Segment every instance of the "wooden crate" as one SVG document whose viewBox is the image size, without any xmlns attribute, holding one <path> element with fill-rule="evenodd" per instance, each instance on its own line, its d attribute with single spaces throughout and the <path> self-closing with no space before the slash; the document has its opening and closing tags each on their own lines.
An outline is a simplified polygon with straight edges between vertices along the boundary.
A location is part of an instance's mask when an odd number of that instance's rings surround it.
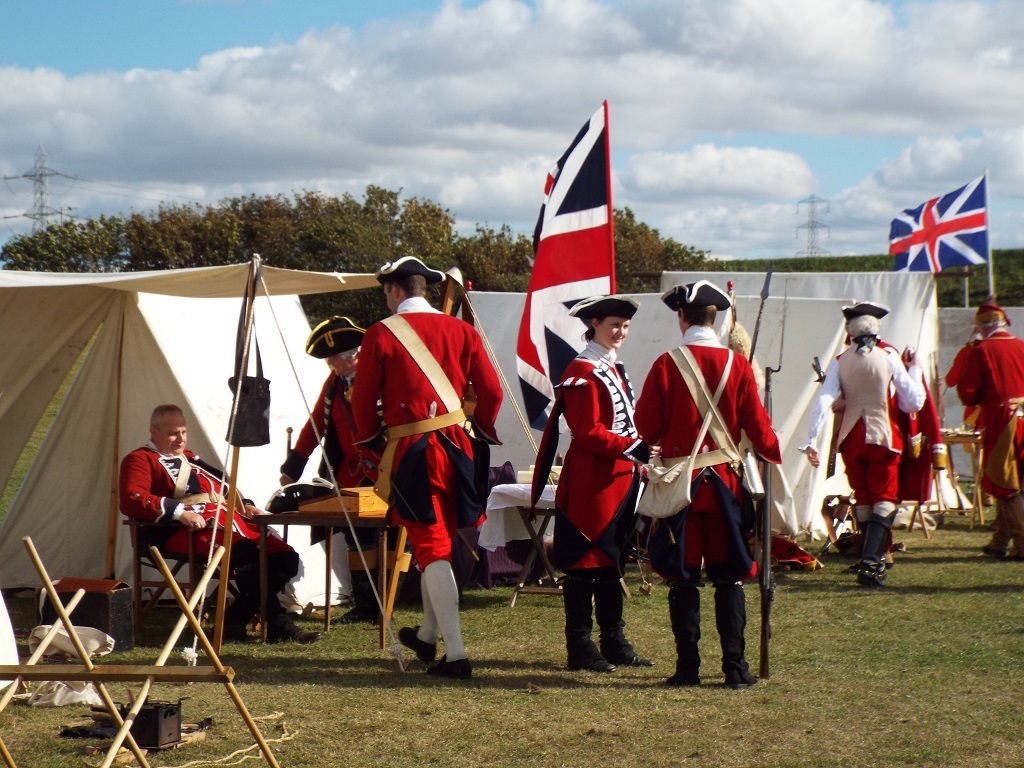
<svg viewBox="0 0 1024 768">
<path fill-rule="evenodd" d="M 372 487 L 341 488 L 340 494 L 345 506 L 345 510 L 360 517 L 385 517 L 388 507 L 386 502 L 377 495 Z M 339 499 L 334 495 L 330 495 L 299 504 L 299 511 L 303 513 L 342 514 L 343 510 Z"/>
</svg>

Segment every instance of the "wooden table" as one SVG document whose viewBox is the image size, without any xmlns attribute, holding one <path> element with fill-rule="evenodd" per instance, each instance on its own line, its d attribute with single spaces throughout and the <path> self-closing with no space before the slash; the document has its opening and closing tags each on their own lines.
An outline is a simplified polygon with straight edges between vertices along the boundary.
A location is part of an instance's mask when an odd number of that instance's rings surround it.
<svg viewBox="0 0 1024 768">
<path fill-rule="evenodd" d="M 412 556 L 405 552 L 406 528 L 398 526 L 398 534 L 393 552 L 387 549 L 387 525 L 384 512 L 376 510 L 369 512 L 350 512 L 347 516 L 341 509 L 341 503 L 335 495 L 300 503 L 300 511 L 256 516 L 250 520 L 260 529 L 260 611 L 263 640 L 268 635 L 264 612 L 267 595 L 267 560 L 266 541 L 269 525 L 280 525 L 286 528 L 293 525 L 326 527 L 325 597 L 324 630 L 330 631 L 333 536 L 335 526 L 342 527 L 368 528 L 376 531 L 378 581 L 377 590 L 384 607 L 379 623 L 380 648 L 386 648 L 386 628 L 391 618 L 397 593 L 399 574 L 407 570 Z"/>
<path fill-rule="evenodd" d="M 976 520 L 978 525 L 985 525 L 984 512 L 985 510 L 983 488 L 984 468 L 983 433 L 979 431 L 967 431 L 942 429 L 943 442 L 947 445 L 963 445 L 971 459 L 973 480 L 972 509 L 970 528 L 974 527 Z M 953 465 L 951 452 L 948 457 L 951 473 L 956 481 L 959 476 Z"/>
<path fill-rule="evenodd" d="M 538 502 L 535 520 L 531 521 L 529 509 L 531 486 L 524 484 L 500 484 L 491 489 L 487 505 L 488 518 L 481 530 L 480 544 L 486 548 L 505 544 L 508 540 L 527 538 L 531 541 L 531 550 L 522 568 L 510 601 L 510 607 L 514 607 L 519 594 L 561 595 L 562 591 L 557 581 L 557 574 L 544 548 L 544 541 L 555 513 L 553 489 L 547 487 L 543 496 Z M 529 583 L 529 576 L 538 557 L 544 566 L 546 575 L 537 586 Z M 515 514 L 522 526 L 511 524 L 505 516 Z M 544 580 L 550 580 L 550 586 L 544 586 Z M 492 530 L 500 525 L 500 533 Z"/>
</svg>

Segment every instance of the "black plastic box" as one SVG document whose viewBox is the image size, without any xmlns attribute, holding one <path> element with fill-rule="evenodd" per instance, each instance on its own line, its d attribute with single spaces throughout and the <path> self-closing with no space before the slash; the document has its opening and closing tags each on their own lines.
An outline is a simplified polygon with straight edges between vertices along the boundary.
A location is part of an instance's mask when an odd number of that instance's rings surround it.
<svg viewBox="0 0 1024 768">
<path fill-rule="evenodd" d="M 111 636 L 115 642 L 115 652 L 130 651 L 134 648 L 134 630 L 132 590 L 126 582 L 104 579 L 65 577 L 53 584 L 65 607 L 75 592 L 82 587 L 87 592 L 69 617 L 75 626 L 87 626 L 95 628 Z M 40 613 L 40 624 L 53 624 L 57 619 L 57 615 L 44 592 Z"/>
</svg>

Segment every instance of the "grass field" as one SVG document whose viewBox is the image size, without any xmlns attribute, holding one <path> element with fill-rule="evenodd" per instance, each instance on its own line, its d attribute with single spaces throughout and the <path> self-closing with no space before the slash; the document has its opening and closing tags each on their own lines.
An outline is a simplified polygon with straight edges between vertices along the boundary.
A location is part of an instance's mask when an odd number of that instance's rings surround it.
<svg viewBox="0 0 1024 768">
<path fill-rule="evenodd" d="M 675 663 L 664 586 L 656 584 L 650 597 L 638 594 L 638 573 L 629 574 L 635 598 L 627 602 L 627 634 L 642 653 L 658 661 L 656 667 L 600 675 L 565 671 L 560 599 L 526 595 L 510 610 L 508 588 L 466 592 L 462 626 L 475 673 L 471 682 L 447 682 L 428 677 L 414 658 L 405 674 L 377 644 L 373 628 L 336 627 L 316 646 L 227 644 L 222 657 L 237 671 L 239 690 L 254 716 L 283 713 L 280 720 L 265 721 L 265 735 L 273 740 L 286 731 L 294 738 L 274 746 L 281 766 L 581 766 L 984 766 L 1021 764 L 1021 653 L 1024 640 L 1024 562 L 995 562 L 979 555 L 988 533 L 955 517 L 926 541 L 919 531 L 897 533 L 906 546 L 884 590 L 857 588 L 843 558 L 826 555 L 824 571 L 781 573 L 774 613 L 770 680 L 744 692 L 724 689 L 709 589 L 704 593 L 702 688 L 670 689 L 660 685 Z M 152 698 L 182 703 L 185 722 L 213 716 L 215 725 L 203 742 L 149 757 L 154 767 L 220 758 L 252 742 L 222 686 L 160 686 Z M 56 737 L 62 724 L 76 720 L 83 708 L 33 709 L 15 703 L 0 715 L 0 733 L 21 767 L 44 768 L 81 764 L 85 743 Z M 748 658 L 757 669 L 757 589 L 748 585 Z M 171 611 L 149 621 L 140 642 L 161 646 L 171 619 Z M 141 647 L 129 653 L 109 656 L 103 662 L 152 663 L 158 649 Z M 15 624 L 23 631 L 34 623 L 27 600 L 9 601 Z M 411 605 L 396 612 L 396 627 L 417 622 L 418 612 Z M 124 685 L 111 687 L 115 701 L 126 701 Z"/>
</svg>

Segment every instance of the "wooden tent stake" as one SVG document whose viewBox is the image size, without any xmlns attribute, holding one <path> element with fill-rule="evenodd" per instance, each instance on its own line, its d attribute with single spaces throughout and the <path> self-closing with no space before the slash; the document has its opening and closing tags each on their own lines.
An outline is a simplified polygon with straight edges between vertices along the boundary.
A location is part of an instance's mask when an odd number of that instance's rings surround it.
<svg viewBox="0 0 1024 768">
<path fill-rule="evenodd" d="M 53 609 L 64 625 L 84 667 L 90 672 L 94 672 L 94 666 L 63 605 L 30 537 L 26 536 L 22 540 L 35 567 L 42 581 Z M 106 688 L 101 676 L 93 682 L 112 718 L 121 726 L 124 722 L 117 707 Z M 128 732 L 127 737 L 128 745 L 142 768 L 150 768 L 144 754 L 132 735 Z M 52 674 L 61 675 L 56 668 Z"/>
<path fill-rule="evenodd" d="M 223 665 L 193 612 L 224 556 L 225 547 L 218 547 L 209 566 L 201 577 L 191 598 L 187 600 L 158 550 L 151 548 L 150 554 L 183 612 L 154 666 L 120 665 L 93 665 L 68 615 L 84 594 L 81 589 L 74 595 L 67 608 L 62 604 L 30 538 L 24 536 L 23 541 L 45 587 L 49 600 L 72 641 L 81 660 L 82 665 L 39 665 L 35 664 L 57 631 L 52 628 L 27 665 L 0 665 L 0 679 L 15 678 L 34 681 L 62 680 L 90 682 L 97 688 L 110 715 L 120 727 L 102 766 L 109 767 L 121 746 L 126 740 L 141 768 L 150 768 L 144 754 L 131 734 L 130 728 L 154 682 L 189 683 L 218 682 L 223 684 L 267 762 L 273 768 L 280 768 L 269 747 L 233 684 L 234 670 Z M 187 623 L 213 663 L 212 667 L 169 667 L 163 666 Z M 127 717 L 123 717 L 106 689 L 105 683 L 114 681 L 142 682 L 143 690 L 133 703 Z M 13 758 L 0 738 L 0 756 L 8 768 L 17 768 Z M 0 705 L 1 712 L 11 696 L 5 696 Z"/>
</svg>

